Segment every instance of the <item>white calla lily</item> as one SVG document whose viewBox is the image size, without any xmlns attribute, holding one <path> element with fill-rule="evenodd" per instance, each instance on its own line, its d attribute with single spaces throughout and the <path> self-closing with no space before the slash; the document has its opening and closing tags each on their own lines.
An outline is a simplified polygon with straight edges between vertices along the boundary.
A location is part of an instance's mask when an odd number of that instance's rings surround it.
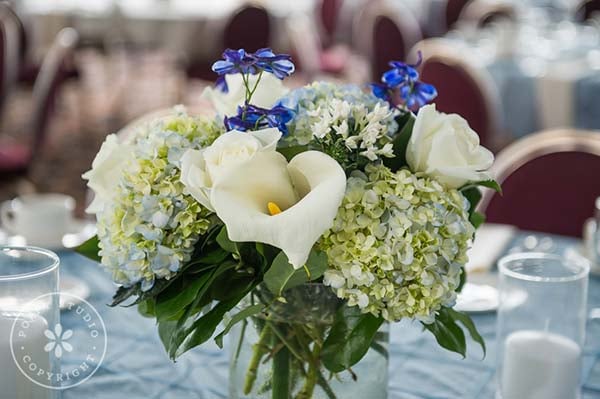
<svg viewBox="0 0 600 399">
<path fill-rule="evenodd" d="M 192 196 L 204 206 L 210 210 L 214 210 L 210 200 L 211 188 L 220 177 L 228 173 L 229 169 L 249 160 L 257 153 L 267 151 L 274 152 L 281 133 L 277 128 L 268 128 L 250 132 L 231 131 L 224 134 L 215 140 L 211 146 L 201 150 L 187 150 L 181 158 L 181 181 Z"/>
<path fill-rule="evenodd" d="M 334 159 L 323 153 L 316 151 L 309 151 L 297 155 L 288 163 L 282 155 L 276 152 L 259 152 L 250 160 L 229 171 L 226 177 L 219 180 L 212 188 L 211 201 L 217 214 L 226 225 L 229 237 L 233 242 L 262 242 L 279 248 L 284 252 L 295 269 L 302 267 L 306 262 L 314 244 L 332 224 L 344 195 L 346 186 L 346 177 L 342 168 Z M 281 211 L 281 213 L 273 212 L 273 208 Z"/>
</svg>

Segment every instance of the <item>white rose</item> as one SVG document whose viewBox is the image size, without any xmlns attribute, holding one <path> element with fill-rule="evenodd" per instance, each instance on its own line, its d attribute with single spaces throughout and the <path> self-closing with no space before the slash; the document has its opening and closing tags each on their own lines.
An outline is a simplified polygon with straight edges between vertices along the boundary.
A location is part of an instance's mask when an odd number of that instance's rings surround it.
<svg viewBox="0 0 600 399">
<path fill-rule="evenodd" d="M 423 172 L 433 177 L 450 188 L 457 188 L 469 182 L 474 182 L 492 179 L 487 171 L 492 165 L 494 157 L 490 151 L 479 145 L 479 137 L 469 126 L 466 120 L 458 115 L 438 112 L 433 104 L 423 107 L 419 110 L 406 151 L 406 159 L 411 169 L 415 172 Z"/>
<path fill-rule="evenodd" d="M 102 210 L 106 202 L 110 201 L 113 192 L 119 181 L 118 175 L 132 155 L 133 147 L 130 143 L 120 143 L 117 135 L 112 134 L 107 136 L 92 164 L 92 169 L 82 175 L 84 179 L 89 180 L 87 186 L 94 191 L 95 196 L 93 201 L 86 210 L 87 213 L 96 214 Z"/>
<path fill-rule="evenodd" d="M 203 92 L 202 96 L 211 102 L 219 114 L 227 116 L 236 115 L 238 106 L 244 105 L 246 91 L 241 74 L 227 74 L 225 78 L 228 88 L 228 92 L 226 93 L 208 86 Z M 290 90 L 283 85 L 281 80 L 276 78 L 273 74 L 268 73 L 264 73 L 257 88 L 252 97 L 251 104 L 262 108 L 272 108 L 278 100 Z M 256 83 L 259 75 L 249 75 L 249 86 L 251 90 Z"/>
<path fill-rule="evenodd" d="M 230 131 L 217 138 L 211 146 L 201 150 L 187 150 L 181 159 L 181 181 L 192 196 L 208 209 L 214 210 L 210 200 L 211 189 L 218 180 L 234 167 L 252 159 L 257 152 L 275 151 L 278 140 L 281 136 L 281 132 L 274 127 L 262 130 L 249 132 Z"/>
</svg>

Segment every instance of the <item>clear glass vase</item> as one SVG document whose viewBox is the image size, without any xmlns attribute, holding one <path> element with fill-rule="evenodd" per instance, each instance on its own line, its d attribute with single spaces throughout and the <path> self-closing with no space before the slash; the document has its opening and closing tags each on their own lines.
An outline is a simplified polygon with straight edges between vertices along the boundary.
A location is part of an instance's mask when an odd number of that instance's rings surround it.
<svg viewBox="0 0 600 399">
<path fill-rule="evenodd" d="M 258 302 L 272 303 L 267 313 L 261 313 L 237 324 L 231 334 L 230 389 L 229 399 L 366 399 L 387 399 L 387 392 L 389 327 L 387 323 L 379 329 L 373 343 L 364 357 L 348 371 L 333 374 L 323 366 L 320 351 L 333 322 L 336 310 L 343 305 L 330 288 L 321 284 L 306 284 L 284 291 L 284 301 L 271 302 L 274 298 L 265 287 L 259 287 L 247 298 L 243 306 L 248 307 Z"/>
</svg>

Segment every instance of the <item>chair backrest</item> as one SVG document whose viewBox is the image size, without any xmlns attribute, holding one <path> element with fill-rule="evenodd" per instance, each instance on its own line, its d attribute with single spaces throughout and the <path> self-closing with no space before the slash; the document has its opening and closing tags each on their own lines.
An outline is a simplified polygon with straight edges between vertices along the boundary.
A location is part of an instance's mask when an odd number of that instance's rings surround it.
<svg viewBox="0 0 600 399">
<path fill-rule="evenodd" d="M 600 0 L 583 0 L 579 5 L 576 10 L 575 15 L 577 21 L 582 22 L 586 21 L 600 14 Z"/>
<path fill-rule="evenodd" d="M 503 192 L 502 196 L 486 189 L 479 209 L 485 213 L 488 221 L 515 225 L 522 229 L 572 236 L 581 236 L 583 225 L 586 218 L 593 216 L 595 199 L 600 196 L 600 180 L 597 175 L 600 170 L 600 131 L 555 130 L 533 134 L 515 142 L 499 153 L 492 169 L 497 181 L 502 185 Z"/>
<path fill-rule="evenodd" d="M 411 47 L 423 38 L 418 21 L 410 9 L 402 3 L 388 0 L 374 0 L 366 5 L 357 16 L 353 28 L 353 41 L 361 54 L 370 59 L 372 80 L 379 81 L 383 73 L 390 69 L 388 62 L 393 61 L 404 61 Z"/>
<path fill-rule="evenodd" d="M 6 6 L 7 13 L 13 20 L 17 28 L 19 39 L 19 46 L 18 53 L 20 66 L 23 66 L 29 47 L 29 40 L 28 33 L 22 19 L 17 13 L 13 5 L 8 1 L 0 1 L 0 3 Z"/>
<path fill-rule="evenodd" d="M 321 34 L 321 42 L 327 46 L 331 44 L 336 31 L 338 21 L 339 13 L 342 7 L 343 0 L 320 0 L 319 2 L 317 11 Z"/>
<path fill-rule="evenodd" d="M 435 102 L 438 110 L 448 113 L 455 113 L 461 115 L 478 134 L 483 145 L 493 150 L 501 139 L 499 135 L 499 122 L 500 98 L 492 78 L 486 70 L 471 63 L 475 56 L 469 56 L 467 48 L 458 48 L 444 39 L 428 39 L 416 44 L 411 53 L 410 59 L 416 59 L 416 52 L 421 51 L 423 59 L 420 69 L 422 81 L 434 85 L 438 92 Z"/>
<path fill-rule="evenodd" d="M 72 28 L 63 28 L 57 35 L 53 43 L 43 61 L 38 75 L 35 81 L 33 89 L 33 106 L 31 124 L 31 130 L 34 136 L 32 151 L 32 157 L 39 150 L 45 138 L 48 128 L 49 119 L 54 98 L 62 81 L 65 77 L 65 73 L 68 68 L 68 63 L 73 61 L 74 53 L 79 37 L 76 31 Z"/>
<path fill-rule="evenodd" d="M 1 111 L 8 95 L 18 78 L 19 58 L 19 52 L 20 44 L 18 27 L 12 15 L 12 11 L 8 5 L 4 3 L 0 3 L 0 111 Z"/>
<path fill-rule="evenodd" d="M 495 22 L 503 20 L 516 21 L 517 17 L 517 12 L 513 4 L 497 2 L 492 2 L 489 0 L 472 0 L 465 6 L 460 14 L 458 21 L 468 23 L 476 26 L 480 28 L 484 27 Z"/>
<path fill-rule="evenodd" d="M 243 48 L 249 51 L 254 51 L 269 46 L 271 30 L 270 19 L 268 12 L 262 7 L 251 5 L 245 5 L 238 10 L 231 18 L 225 27 L 223 38 L 224 48 L 238 49 Z"/>
<path fill-rule="evenodd" d="M 463 10 L 471 0 L 446 0 L 445 9 L 445 14 L 446 30 L 450 30 L 459 19 L 461 14 Z"/>
</svg>

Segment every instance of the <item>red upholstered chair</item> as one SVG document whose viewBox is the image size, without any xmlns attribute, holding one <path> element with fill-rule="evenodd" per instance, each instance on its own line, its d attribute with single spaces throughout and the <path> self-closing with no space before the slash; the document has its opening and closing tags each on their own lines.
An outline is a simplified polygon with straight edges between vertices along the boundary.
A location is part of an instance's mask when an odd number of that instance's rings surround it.
<svg viewBox="0 0 600 399">
<path fill-rule="evenodd" d="M 505 139 L 500 136 L 499 121 L 500 99 L 492 78 L 485 70 L 474 65 L 469 61 L 476 58 L 468 54 L 468 49 L 458 48 L 442 39 L 428 39 L 419 43 L 413 48 L 410 59 L 416 59 L 416 52 L 420 50 L 424 58 L 420 68 L 422 81 L 432 84 L 437 88 L 438 96 L 435 101 L 438 110 L 447 113 L 457 113 L 467 120 L 469 124 L 479 135 L 482 144 L 492 150 L 498 147 Z"/>
<path fill-rule="evenodd" d="M 67 72 L 70 68 L 68 64 L 72 57 L 79 36 L 73 28 L 63 28 L 58 34 L 43 62 L 33 88 L 32 115 L 29 127 L 32 137 L 29 143 L 0 143 L 0 176 L 3 176 L 26 173 L 32 161 L 44 143 L 47 133 L 53 102 L 61 83 L 66 77 Z"/>
<path fill-rule="evenodd" d="M 458 21 L 463 10 L 471 0 L 446 0 L 445 11 L 446 30 L 449 30 L 453 28 L 454 24 Z"/>
<path fill-rule="evenodd" d="M 251 5 L 244 5 L 236 11 L 222 27 L 222 32 L 215 32 L 215 36 L 222 35 L 215 40 L 221 41 L 223 51 L 228 48 L 235 49 L 243 48 L 250 52 L 269 46 L 270 41 L 271 29 L 270 17 L 267 11 L 262 7 Z M 218 77 L 212 70 L 212 61 L 194 60 L 189 63 L 186 67 L 186 75 L 191 78 L 203 79 L 204 80 L 213 81 Z"/>
<path fill-rule="evenodd" d="M 318 2 L 318 7 L 317 11 L 320 30 L 320 37 L 323 47 L 328 47 L 333 44 L 337 26 L 339 14 L 342 7 L 343 0 L 322 0 Z"/>
<path fill-rule="evenodd" d="M 421 39 L 422 35 L 418 21 L 410 9 L 402 3 L 389 0 L 375 0 L 368 4 L 357 17 L 354 27 L 353 40 L 360 53 L 370 59 L 372 79 L 376 81 L 380 80 L 382 74 L 391 68 L 387 64 L 391 61 L 404 61 L 411 47 Z"/>
<path fill-rule="evenodd" d="M 472 24 L 480 28 L 484 27 L 497 21 L 505 20 L 516 21 L 517 17 L 517 12 L 514 5 L 500 2 L 491 2 L 488 0 L 472 0 L 465 6 L 460 14 L 458 21 Z"/>
<path fill-rule="evenodd" d="M 251 52 L 268 46 L 270 42 L 271 27 L 269 14 L 264 8 L 251 5 L 247 5 L 238 10 L 236 14 L 232 17 L 225 28 L 223 39 L 224 48 L 230 48 L 234 49 L 243 48 Z"/>
<path fill-rule="evenodd" d="M 600 132 L 569 130 L 555 130 L 530 135 L 510 145 L 498 154 L 493 170 L 496 178 L 503 188 L 503 196 L 489 191 L 485 192 L 479 209 L 486 213 L 489 222 L 512 224 L 522 229 L 580 237 L 585 219 L 593 215 L 595 199 L 600 196 Z"/>
<path fill-rule="evenodd" d="M 578 7 L 577 7 L 575 15 L 577 21 L 583 22 L 589 19 L 594 18 L 595 15 L 599 17 L 600 11 L 600 0 L 586 0 L 582 1 Z"/>
<path fill-rule="evenodd" d="M 0 3 L 0 113 L 6 99 L 12 88 L 15 84 L 18 78 L 19 58 L 20 41 L 18 27 L 12 17 L 12 12 L 9 6 L 4 3 Z"/>
</svg>

